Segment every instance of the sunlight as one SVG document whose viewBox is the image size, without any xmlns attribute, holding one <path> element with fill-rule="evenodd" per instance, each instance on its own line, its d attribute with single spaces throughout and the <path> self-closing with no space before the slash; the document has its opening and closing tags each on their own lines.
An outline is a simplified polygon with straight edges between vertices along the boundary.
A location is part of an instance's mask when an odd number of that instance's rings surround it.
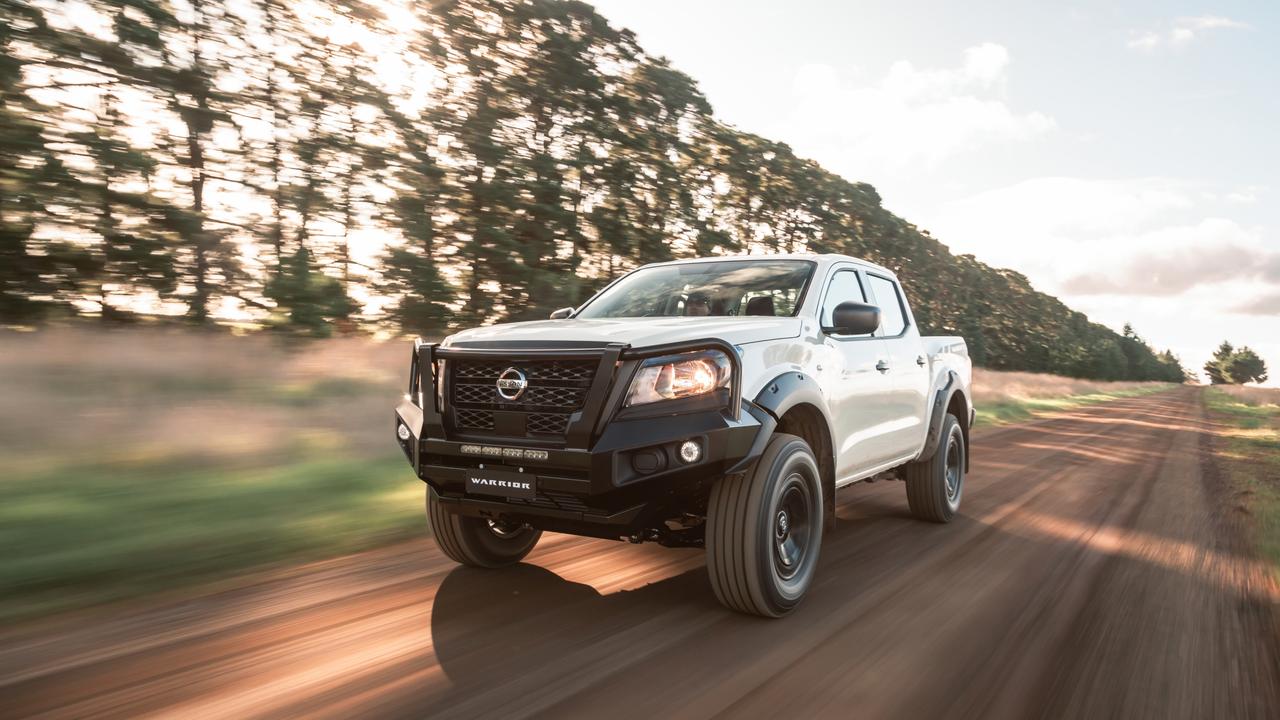
<svg viewBox="0 0 1280 720">
<path fill-rule="evenodd" d="M 1198 544 L 1155 535 L 1136 530 L 1082 523 L 1074 520 L 1024 509 L 1014 509 L 1003 528 L 1031 539 L 1051 539 L 1084 545 L 1093 551 L 1152 564 L 1193 577 L 1215 586 L 1225 586 L 1241 594 L 1269 603 L 1280 603 L 1280 586 L 1271 568 L 1265 563 L 1210 549 Z"/>
</svg>

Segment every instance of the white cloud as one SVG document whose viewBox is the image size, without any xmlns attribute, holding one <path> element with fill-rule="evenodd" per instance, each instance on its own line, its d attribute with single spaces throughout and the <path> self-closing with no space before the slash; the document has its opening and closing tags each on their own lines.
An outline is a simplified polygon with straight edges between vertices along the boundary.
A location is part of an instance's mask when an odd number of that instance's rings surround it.
<svg viewBox="0 0 1280 720">
<path fill-rule="evenodd" d="M 799 69 L 792 86 L 797 101 L 780 135 L 792 140 L 800 154 L 821 157 L 826 165 L 851 176 L 873 178 L 903 169 L 933 168 L 948 159 L 990 143 L 1027 140 L 1053 129 L 1055 121 L 1041 112 L 1017 112 L 1004 101 L 1003 92 L 1011 57 L 1005 47 L 991 42 L 965 49 L 961 64 L 944 68 L 918 68 L 907 60 L 896 61 L 878 82 L 847 86 L 836 69 L 828 65 L 810 64 Z"/>
<path fill-rule="evenodd" d="M 1075 246 L 1084 240 L 1138 232 L 1172 213 L 1191 207 L 1194 201 L 1194 189 L 1185 184 L 1165 178 L 1147 178 L 1108 180 L 1066 177 L 1042 177 L 981 193 L 945 204 L 938 217 L 929 219 L 928 226 L 957 252 L 975 253 L 988 262 L 1021 268 L 1025 261 L 1041 261 L 1048 267 L 1062 267 L 1063 258 L 1046 252 L 1046 244 Z"/>
<path fill-rule="evenodd" d="M 1148 31 L 1136 34 L 1128 41 L 1128 46 L 1133 49 L 1137 49 L 1147 51 L 1151 51 L 1159 47 L 1162 41 L 1161 36 L 1154 32 Z"/>
<path fill-rule="evenodd" d="M 1265 191 L 1265 188 L 1257 186 L 1247 186 L 1228 193 L 1223 197 L 1227 202 L 1239 205 L 1253 205 L 1257 203 L 1259 195 Z"/>
<path fill-rule="evenodd" d="M 1111 180 L 1049 177 L 1034 179 L 949 203 L 928 226 L 957 252 L 971 252 L 989 263 L 1017 268 L 1052 291 L 1078 297 L 1087 295 L 1172 296 L 1198 286 L 1251 279 L 1280 288 L 1280 250 L 1268 244 L 1263 230 L 1215 215 L 1205 203 L 1217 196 L 1195 185 L 1163 177 Z"/>
<path fill-rule="evenodd" d="M 1040 288 L 1115 329 L 1129 321 L 1158 347 L 1172 347 L 1189 366 L 1198 366 L 1223 338 L 1256 346 L 1270 364 L 1280 367 L 1280 243 L 1264 229 L 1221 216 L 1239 207 L 1231 195 L 1203 185 L 1162 177 L 1115 179 L 1049 177 L 1030 180 L 948 203 L 924 225 L 956 252 L 972 253 L 988 264 L 1016 268 Z"/>
<path fill-rule="evenodd" d="M 1260 231 L 1243 227 L 1233 221 L 1220 218 L 1207 218 L 1195 224 L 1170 226 L 1128 238 L 1122 252 L 1115 253 L 1112 260 L 1066 278 L 1061 286 L 1070 295 L 1174 296 L 1195 287 L 1255 280 L 1280 287 L 1280 254 L 1263 246 Z"/>
<path fill-rule="evenodd" d="M 1274 316 L 1280 317 L 1280 292 L 1275 292 L 1250 299 L 1234 308 L 1234 312 L 1251 315 Z"/>
<path fill-rule="evenodd" d="M 1163 47 L 1180 48 L 1188 45 L 1206 31 L 1228 29 L 1251 29 L 1249 24 L 1220 16 L 1204 15 L 1191 17 L 1181 17 L 1174 19 L 1165 29 L 1133 31 L 1127 44 L 1129 48 L 1140 51 L 1151 52 Z"/>
<path fill-rule="evenodd" d="M 1206 15 L 1194 17 L 1182 17 L 1176 21 L 1180 26 L 1191 28 L 1195 30 L 1224 29 L 1249 29 L 1250 25 L 1246 23 L 1219 16 Z"/>
</svg>

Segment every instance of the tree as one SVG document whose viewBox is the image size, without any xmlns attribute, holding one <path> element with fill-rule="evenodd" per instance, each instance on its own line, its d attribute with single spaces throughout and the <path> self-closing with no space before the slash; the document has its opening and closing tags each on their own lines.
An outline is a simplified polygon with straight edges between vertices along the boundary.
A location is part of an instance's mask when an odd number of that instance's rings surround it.
<svg viewBox="0 0 1280 720">
<path fill-rule="evenodd" d="M 315 267 L 310 251 L 301 244 L 284 263 L 279 274 L 268 283 L 267 293 L 274 298 L 278 298 L 283 312 L 275 318 L 274 324 L 276 328 L 297 334 L 319 337 L 326 337 L 332 334 L 336 321 L 348 317 L 354 310 L 353 304 L 338 279 L 328 276 Z"/>
<path fill-rule="evenodd" d="M 1251 348 L 1242 345 L 1231 358 L 1227 368 L 1229 377 L 1236 383 L 1264 383 L 1267 379 L 1267 370 L 1265 362 Z"/>
<path fill-rule="evenodd" d="M 35 235 L 38 223 L 48 214 L 49 179 L 61 172 L 61 162 L 45 141 L 41 119 L 47 110 L 29 95 L 23 81 L 24 67 L 32 62 L 19 56 L 14 50 L 24 30 L 29 35 L 47 28 L 43 14 L 21 3 L 5 3 L 0 21 L 0 181 L 0 323 L 11 324 L 34 322 L 46 313 L 53 304 L 53 287 L 50 282 L 53 266 L 51 256 L 41 248 Z"/>
<path fill-rule="evenodd" d="M 1267 381 L 1267 369 L 1264 361 L 1250 348 L 1246 346 L 1236 348 L 1224 340 L 1203 368 L 1213 384 L 1242 384 L 1251 382 L 1260 383 Z"/>
</svg>

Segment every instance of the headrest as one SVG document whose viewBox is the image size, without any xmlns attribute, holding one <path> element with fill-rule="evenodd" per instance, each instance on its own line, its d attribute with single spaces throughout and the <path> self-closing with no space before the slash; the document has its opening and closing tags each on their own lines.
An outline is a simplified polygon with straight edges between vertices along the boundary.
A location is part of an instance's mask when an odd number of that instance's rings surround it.
<svg viewBox="0 0 1280 720">
<path fill-rule="evenodd" d="M 748 316 L 775 316 L 773 296 L 765 296 L 758 296 L 750 299 L 747 304 L 745 314 Z"/>
</svg>

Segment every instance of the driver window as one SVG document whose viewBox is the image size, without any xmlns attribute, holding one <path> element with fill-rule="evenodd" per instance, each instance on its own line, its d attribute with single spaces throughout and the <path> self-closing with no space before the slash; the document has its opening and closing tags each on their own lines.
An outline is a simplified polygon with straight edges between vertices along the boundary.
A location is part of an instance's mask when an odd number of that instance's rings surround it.
<svg viewBox="0 0 1280 720">
<path fill-rule="evenodd" d="M 832 315 L 835 307 L 844 302 L 852 301 L 866 303 L 867 299 L 858 274 L 855 270 L 839 270 L 833 277 L 828 287 L 821 309 L 821 323 L 823 327 L 830 327 L 832 323 Z"/>
</svg>

